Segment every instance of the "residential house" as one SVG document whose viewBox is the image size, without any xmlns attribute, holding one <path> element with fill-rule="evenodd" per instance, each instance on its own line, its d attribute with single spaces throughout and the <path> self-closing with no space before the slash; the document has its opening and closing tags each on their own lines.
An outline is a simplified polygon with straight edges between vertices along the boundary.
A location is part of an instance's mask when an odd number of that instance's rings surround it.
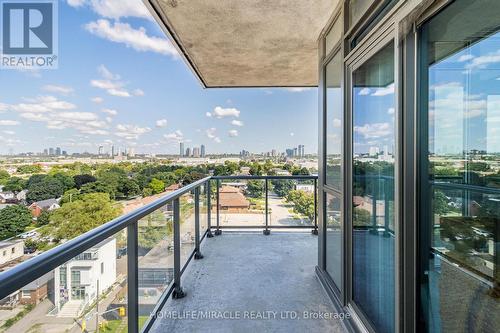
<svg viewBox="0 0 500 333">
<path fill-rule="evenodd" d="M 13 241 L 4 241 L 0 242 L 0 267 L 14 260 L 18 259 L 24 255 L 24 241 L 20 240 Z"/>
<path fill-rule="evenodd" d="M 231 186 L 222 186 L 219 192 L 219 204 L 220 210 L 227 212 L 234 213 L 238 213 L 247 212 L 250 206 L 250 203 L 245 197 L 241 190 L 235 187 Z"/>
<path fill-rule="evenodd" d="M 0 195 L 0 203 L 8 203 L 13 201 L 14 199 L 15 201 L 15 194 L 12 192 L 9 191 L 5 192 L 1 192 Z"/>
<path fill-rule="evenodd" d="M 33 217 L 39 217 L 43 211 L 52 211 L 52 210 L 60 208 L 59 201 L 59 199 L 48 199 L 40 201 L 39 201 L 32 203 L 29 207 Z"/>
<path fill-rule="evenodd" d="M 54 283 L 55 287 L 54 302 L 58 310 L 58 316 L 63 317 L 74 317 L 79 315 L 84 309 L 86 305 L 92 303 L 96 298 L 112 286 L 116 281 L 117 276 L 116 261 L 116 238 L 109 238 L 82 253 L 54 270 Z"/>
</svg>

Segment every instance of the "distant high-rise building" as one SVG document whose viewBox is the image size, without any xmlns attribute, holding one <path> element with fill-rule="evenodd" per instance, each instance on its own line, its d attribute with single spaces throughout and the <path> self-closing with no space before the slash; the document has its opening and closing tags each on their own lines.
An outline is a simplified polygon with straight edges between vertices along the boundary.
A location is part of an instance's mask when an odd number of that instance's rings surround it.
<svg viewBox="0 0 500 333">
<path fill-rule="evenodd" d="M 298 156 L 298 148 L 296 147 L 294 148 L 293 149 L 293 156 L 296 157 Z"/>
<path fill-rule="evenodd" d="M 113 144 L 111 147 L 111 157 L 114 157 L 115 155 L 115 149 Z"/>
<path fill-rule="evenodd" d="M 200 151 L 201 157 L 204 158 L 206 156 L 205 145 L 202 144 L 200 148 L 201 148 Z"/>
<path fill-rule="evenodd" d="M 135 149 L 133 147 L 129 147 L 127 153 L 128 157 L 135 157 Z"/>
<path fill-rule="evenodd" d="M 103 154 L 103 146 L 99 146 L 98 149 L 98 154 L 99 156 Z"/>
<path fill-rule="evenodd" d="M 299 145 L 298 148 L 298 157 L 302 157 L 301 158 L 305 157 L 305 152 L 304 145 Z"/>
<path fill-rule="evenodd" d="M 53 156 L 54 154 L 54 148 L 49 148 L 49 156 Z"/>
<path fill-rule="evenodd" d="M 62 153 L 63 156 L 67 156 L 67 151 L 63 150 Z"/>
<path fill-rule="evenodd" d="M 62 155 L 61 154 L 61 148 L 59 147 L 57 147 L 55 151 L 55 154 L 58 156 Z"/>
<path fill-rule="evenodd" d="M 293 157 L 294 153 L 294 149 L 286 149 L 286 156 L 289 157 Z"/>
<path fill-rule="evenodd" d="M 198 147 L 194 147 L 193 150 L 193 157 L 200 157 L 200 148 Z"/>
<path fill-rule="evenodd" d="M 180 157 L 183 157 L 185 153 L 184 147 L 184 143 L 182 142 L 180 142 L 180 148 L 179 153 Z"/>
<path fill-rule="evenodd" d="M 43 155 L 47 156 L 49 153 L 48 154 L 48 149 L 44 149 L 43 151 Z"/>
<path fill-rule="evenodd" d="M 186 148 L 185 155 L 186 157 L 190 157 L 191 155 L 191 148 L 187 147 L 189 148 Z"/>
</svg>

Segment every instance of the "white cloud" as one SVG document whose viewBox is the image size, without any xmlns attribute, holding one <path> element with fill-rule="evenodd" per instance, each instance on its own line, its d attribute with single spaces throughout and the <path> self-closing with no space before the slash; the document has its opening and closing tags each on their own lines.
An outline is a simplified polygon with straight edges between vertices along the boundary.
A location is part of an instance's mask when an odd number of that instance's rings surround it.
<svg viewBox="0 0 500 333">
<path fill-rule="evenodd" d="M 146 30 L 143 26 L 136 30 L 127 23 L 115 22 L 111 22 L 105 19 L 99 19 L 99 20 L 86 24 L 85 29 L 91 33 L 99 37 L 113 42 L 125 44 L 128 47 L 141 52 L 153 52 L 171 56 L 175 58 L 178 57 L 177 51 L 171 43 L 166 38 L 151 36 L 147 35 Z M 116 3 L 121 3 L 121 1 Z"/>
<path fill-rule="evenodd" d="M 67 0 L 68 5 L 69 5 L 73 7 L 80 7 L 84 5 L 86 1 L 87 0 Z"/>
<path fill-rule="evenodd" d="M 1 113 L 5 112 L 8 108 L 10 106 L 6 105 L 8 104 L 0 103 L 0 113 Z"/>
<path fill-rule="evenodd" d="M 375 138 L 379 138 L 391 135 L 393 133 L 390 124 L 386 122 L 382 123 L 376 123 L 366 124 L 362 126 L 355 126 L 354 128 L 354 132 L 361 134 L 365 139 Z"/>
<path fill-rule="evenodd" d="M 290 134 L 290 136 L 294 137 L 292 136 L 296 135 L 292 132 Z"/>
<path fill-rule="evenodd" d="M 461 55 L 458 59 L 458 62 L 464 62 L 470 60 L 474 58 L 474 56 L 470 54 L 463 54 L 465 55 Z"/>
<path fill-rule="evenodd" d="M 109 123 L 111 123 L 113 120 L 113 118 L 108 116 L 109 117 L 105 117 L 105 120 Z"/>
<path fill-rule="evenodd" d="M 151 128 L 147 127 L 139 127 L 134 125 L 124 124 L 120 124 L 116 126 L 116 130 L 115 135 L 124 138 L 128 140 L 136 140 L 142 135 L 151 131 Z"/>
<path fill-rule="evenodd" d="M 392 94 L 394 94 L 394 83 L 392 83 L 387 86 L 382 88 L 377 88 L 373 94 L 372 92 L 372 96 L 384 96 Z"/>
<path fill-rule="evenodd" d="M 170 141 L 179 142 L 184 141 L 184 138 L 183 134 L 180 130 L 176 130 L 175 132 L 167 134 L 164 135 L 164 138 Z"/>
<path fill-rule="evenodd" d="M 20 124 L 20 122 L 19 121 L 9 120 L 0 120 L 0 126 L 16 126 Z"/>
<path fill-rule="evenodd" d="M 161 120 L 157 120 L 156 123 L 156 127 L 162 128 L 167 126 L 167 120 L 165 119 L 159 119 Z"/>
<path fill-rule="evenodd" d="M 466 66 L 466 68 L 471 69 L 483 69 L 489 66 L 487 65 L 500 63 L 500 51 L 495 51 L 497 52 L 490 53 L 483 55 L 475 57 L 474 56 L 466 57 L 467 60 L 472 60 Z"/>
<path fill-rule="evenodd" d="M 395 109 L 391 107 L 391 108 L 388 109 L 387 112 L 389 115 L 393 115 L 395 113 Z"/>
<path fill-rule="evenodd" d="M 27 103 L 22 103 L 11 105 L 10 108 L 15 111 L 20 112 L 42 113 L 49 112 L 57 110 L 69 110 L 77 108 L 74 104 L 64 101 L 60 100 L 53 96 L 39 96 L 33 99 L 26 99 Z"/>
<path fill-rule="evenodd" d="M 370 88 L 363 88 L 359 91 L 358 95 L 369 95 L 371 92 Z"/>
<path fill-rule="evenodd" d="M 208 112 L 206 114 L 207 117 L 214 117 L 219 119 L 227 117 L 239 117 L 240 113 L 239 109 L 233 108 L 223 108 L 219 106 L 216 106 L 213 111 L 212 113 Z"/>
<path fill-rule="evenodd" d="M 14 135 L 17 133 L 14 131 L 9 130 L 8 130 L 1 131 L 5 134 L 10 135 Z"/>
<path fill-rule="evenodd" d="M 116 19 L 124 17 L 136 17 L 148 19 L 152 19 L 151 15 L 145 6 L 141 1 L 131 0 L 122 0 L 118 1 L 114 0 L 67 0 L 67 2 L 70 6 L 78 8 L 87 5 L 95 12 L 101 16 Z"/>
<path fill-rule="evenodd" d="M 219 143 L 221 142 L 220 138 L 216 136 L 216 128 L 210 128 L 205 131 L 207 137 L 217 143 Z"/>
<path fill-rule="evenodd" d="M 231 121 L 231 124 L 235 126 L 241 127 L 245 124 L 242 121 L 234 119 L 234 120 Z"/>
<path fill-rule="evenodd" d="M 92 100 L 91 101 L 97 104 L 99 104 L 103 102 L 104 101 L 103 98 L 99 97 L 94 97 L 90 99 Z"/>
<path fill-rule="evenodd" d="M 238 131 L 233 129 L 234 130 L 229 130 L 228 133 L 229 136 L 232 137 L 237 137 L 238 135 Z"/>
<path fill-rule="evenodd" d="M 103 64 L 98 67 L 98 71 L 102 78 L 100 79 L 95 79 L 90 81 L 90 85 L 97 88 L 105 90 L 109 95 L 120 97 L 130 97 L 133 95 L 140 96 L 144 95 L 144 92 L 140 89 L 135 89 L 133 93 L 131 94 L 128 90 L 124 88 L 126 84 L 121 79 L 120 75 L 114 74 L 107 69 Z"/>
<path fill-rule="evenodd" d="M 333 120 L 333 127 L 337 128 L 341 127 L 342 123 L 340 119 L 336 118 L 334 119 Z"/>
<path fill-rule="evenodd" d="M 67 95 L 73 93 L 74 91 L 75 90 L 71 87 L 58 85 L 46 85 L 42 87 L 42 90 L 49 92 L 56 93 L 63 95 Z"/>
<path fill-rule="evenodd" d="M 292 92 L 302 92 L 307 91 L 313 89 L 309 87 L 292 87 L 290 88 L 286 88 L 287 91 Z"/>
<path fill-rule="evenodd" d="M 119 112 L 113 109 L 108 109 L 106 108 L 101 110 L 102 112 L 107 114 L 111 116 L 116 116 L 118 113 Z"/>
</svg>

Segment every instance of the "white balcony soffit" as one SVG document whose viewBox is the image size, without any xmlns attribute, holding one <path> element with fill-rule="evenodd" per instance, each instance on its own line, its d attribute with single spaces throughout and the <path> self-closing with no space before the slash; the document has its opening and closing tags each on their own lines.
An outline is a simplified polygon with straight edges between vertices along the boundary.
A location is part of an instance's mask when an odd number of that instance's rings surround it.
<svg viewBox="0 0 500 333">
<path fill-rule="evenodd" d="M 332 14 L 339 0 L 149 0 L 145 0 L 150 10 L 163 28 L 170 36 L 182 56 L 205 87 L 273 87 L 318 86 L 318 37 Z"/>
</svg>

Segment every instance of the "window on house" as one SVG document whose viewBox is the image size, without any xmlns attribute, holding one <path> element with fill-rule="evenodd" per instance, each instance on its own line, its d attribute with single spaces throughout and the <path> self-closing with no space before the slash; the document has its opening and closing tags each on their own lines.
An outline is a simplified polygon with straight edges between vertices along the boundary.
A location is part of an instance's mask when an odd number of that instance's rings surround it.
<svg viewBox="0 0 500 333">
<path fill-rule="evenodd" d="M 30 290 L 22 290 L 21 295 L 22 298 L 31 298 L 31 295 L 32 291 Z"/>
<path fill-rule="evenodd" d="M 101 274 L 104 274 L 104 264 L 102 261 L 101 266 Z"/>
</svg>

